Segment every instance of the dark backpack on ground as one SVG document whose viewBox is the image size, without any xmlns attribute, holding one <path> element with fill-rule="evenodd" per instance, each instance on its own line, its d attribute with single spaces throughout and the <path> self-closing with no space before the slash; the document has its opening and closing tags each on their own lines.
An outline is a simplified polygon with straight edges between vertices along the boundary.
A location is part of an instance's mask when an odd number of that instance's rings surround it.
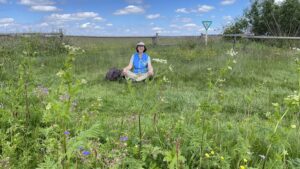
<svg viewBox="0 0 300 169">
<path fill-rule="evenodd" d="M 122 77 L 122 70 L 115 68 L 110 68 L 108 72 L 107 71 L 105 79 L 111 81 L 116 81 L 121 79 Z"/>
</svg>

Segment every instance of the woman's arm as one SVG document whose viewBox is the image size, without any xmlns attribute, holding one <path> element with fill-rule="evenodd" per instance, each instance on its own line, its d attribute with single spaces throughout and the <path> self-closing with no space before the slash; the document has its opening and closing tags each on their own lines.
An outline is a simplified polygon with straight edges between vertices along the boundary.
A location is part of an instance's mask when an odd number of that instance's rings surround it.
<svg viewBox="0 0 300 169">
<path fill-rule="evenodd" d="M 133 65 L 133 56 L 132 56 L 128 65 L 129 66 L 126 66 L 123 70 L 123 72 L 127 72 L 127 71 L 132 69 Z"/>
<path fill-rule="evenodd" d="M 150 60 L 148 63 L 148 75 L 153 76 L 154 74 L 153 68 Z"/>
</svg>

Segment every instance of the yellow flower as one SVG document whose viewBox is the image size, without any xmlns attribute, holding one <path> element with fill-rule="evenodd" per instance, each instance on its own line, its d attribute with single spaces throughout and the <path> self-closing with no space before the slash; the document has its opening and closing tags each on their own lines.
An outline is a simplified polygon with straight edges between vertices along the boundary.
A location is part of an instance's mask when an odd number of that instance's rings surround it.
<svg viewBox="0 0 300 169">
<path fill-rule="evenodd" d="M 246 164 L 248 162 L 247 159 L 243 159 L 243 160 Z"/>
<path fill-rule="evenodd" d="M 214 155 L 214 151 L 213 150 L 210 152 L 213 156 Z"/>
<path fill-rule="evenodd" d="M 241 165 L 240 168 L 241 169 L 245 169 L 245 166 Z"/>
<path fill-rule="evenodd" d="M 295 129 L 296 127 L 297 126 L 293 124 L 292 126 L 291 124 L 291 128 Z"/>
<path fill-rule="evenodd" d="M 206 158 L 209 158 L 211 156 L 207 153 L 205 153 Z"/>
<path fill-rule="evenodd" d="M 220 160 L 224 160 L 224 157 L 223 156 L 219 157 L 222 159 Z"/>
</svg>

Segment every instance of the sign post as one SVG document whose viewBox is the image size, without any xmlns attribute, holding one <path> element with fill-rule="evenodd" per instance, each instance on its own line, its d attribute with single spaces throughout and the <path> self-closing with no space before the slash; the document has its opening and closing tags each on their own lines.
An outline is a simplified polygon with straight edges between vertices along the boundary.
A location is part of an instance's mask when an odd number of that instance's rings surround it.
<svg viewBox="0 0 300 169">
<path fill-rule="evenodd" d="M 208 40 L 207 32 L 212 23 L 212 21 L 202 21 L 202 23 L 203 25 L 206 30 L 205 43 L 206 47 L 207 45 L 207 38 Z"/>
</svg>

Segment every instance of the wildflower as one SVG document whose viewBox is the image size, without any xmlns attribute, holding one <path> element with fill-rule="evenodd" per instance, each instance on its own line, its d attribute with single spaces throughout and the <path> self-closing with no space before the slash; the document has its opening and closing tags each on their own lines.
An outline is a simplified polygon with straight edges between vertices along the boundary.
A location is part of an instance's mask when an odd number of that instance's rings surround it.
<svg viewBox="0 0 300 169">
<path fill-rule="evenodd" d="M 51 103 L 48 103 L 46 107 L 46 110 L 50 110 L 52 106 Z"/>
<path fill-rule="evenodd" d="M 85 79 L 81 79 L 81 84 L 87 84 L 87 81 Z"/>
<path fill-rule="evenodd" d="M 59 99 L 62 101 L 68 101 L 70 99 L 70 95 L 68 94 L 63 94 L 65 95 L 60 95 Z"/>
<path fill-rule="evenodd" d="M 241 165 L 240 168 L 241 169 L 245 169 L 245 166 Z"/>
<path fill-rule="evenodd" d="M 243 159 L 243 160 L 246 164 L 248 162 L 247 159 Z"/>
<path fill-rule="evenodd" d="M 263 161 L 266 157 L 264 155 L 259 155 L 259 156 Z"/>
<path fill-rule="evenodd" d="M 160 63 L 167 64 L 167 60 L 156 58 L 151 59 L 155 62 Z"/>
<path fill-rule="evenodd" d="M 279 107 L 279 104 L 277 103 L 273 103 L 271 104 L 275 107 Z"/>
<path fill-rule="evenodd" d="M 224 160 L 224 157 L 222 156 L 219 158 L 222 160 Z"/>
<path fill-rule="evenodd" d="M 103 100 L 101 99 L 103 98 L 99 97 L 98 96 L 97 101 L 101 102 Z"/>
<path fill-rule="evenodd" d="M 232 67 L 230 66 L 227 67 L 229 68 L 227 69 L 232 70 Z"/>
<path fill-rule="evenodd" d="M 78 149 L 81 151 L 84 149 L 83 146 L 79 146 Z"/>
<path fill-rule="evenodd" d="M 205 157 L 208 158 L 211 156 L 207 153 L 205 153 Z"/>
<path fill-rule="evenodd" d="M 237 63 L 236 60 L 233 60 L 233 63 L 236 64 Z"/>
<path fill-rule="evenodd" d="M 213 150 L 210 152 L 213 156 L 214 155 L 214 151 Z"/>
<path fill-rule="evenodd" d="M 233 50 L 235 49 L 231 48 L 231 50 L 227 51 L 227 54 L 231 56 L 234 56 L 238 54 L 239 53 Z"/>
<path fill-rule="evenodd" d="M 288 155 L 288 154 L 287 150 L 283 150 L 282 154 L 284 155 Z"/>
<path fill-rule="evenodd" d="M 166 76 L 163 76 L 163 81 L 167 83 L 169 83 L 170 82 Z"/>
<path fill-rule="evenodd" d="M 45 87 L 41 86 L 38 86 L 36 90 L 37 90 L 37 92 L 38 96 L 42 97 L 43 96 L 47 96 L 49 93 L 49 89 Z"/>
<path fill-rule="evenodd" d="M 3 109 L 4 107 L 3 103 L 0 103 L 0 109 Z"/>
<path fill-rule="evenodd" d="M 65 73 L 63 70 L 61 70 L 58 72 L 57 73 L 56 75 L 59 77 L 62 77 Z"/>
<path fill-rule="evenodd" d="M 207 68 L 208 71 L 211 71 L 213 69 L 211 68 Z"/>
<path fill-rule="evenodd" d="M 173 66 L 171 65 L 170 64 L 169 69 L 172 73 L 173 71 Z"/>
<path fill-rule="evenodd" d="M 69 135 L 71 133 L 69 131 L 65 131 L 64 133 L 65 135 Z"/>
<path fill-rule="evenodd" d="M 293 124 L 292 126 L 291 124 L 291 128 L 295 129 L 296 127 L 297 126 Z"/>
<path fill-rule="evenodd" d="M 90 152 L 88 151 L 84 151 L 81 153 L 85 156 L 91 155 L 90 154 Z"/>
<path fill-rule="evenodd" d="M 128 140 L 128 137 L 126 136 L 122 136 L 119 138 L 121 139 L 119 140 L 124 142 Z"/>
</svg>

